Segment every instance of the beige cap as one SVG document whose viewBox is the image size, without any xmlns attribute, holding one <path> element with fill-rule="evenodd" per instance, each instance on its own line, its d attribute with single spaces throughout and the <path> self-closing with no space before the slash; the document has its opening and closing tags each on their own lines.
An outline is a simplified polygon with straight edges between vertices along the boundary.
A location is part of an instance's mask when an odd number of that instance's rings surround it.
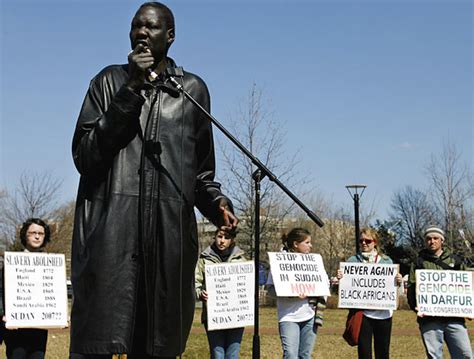
<svg viewBox="0 0 474 359">
<path fill-rule="evenodd" d="M 430 226 L 426 228 L 424 232 L 424 237 L 431 233 L 435 233 L 439 235 L 444 239 L 445 233 L 442 229 L 436 226 Z"/>
</svg>

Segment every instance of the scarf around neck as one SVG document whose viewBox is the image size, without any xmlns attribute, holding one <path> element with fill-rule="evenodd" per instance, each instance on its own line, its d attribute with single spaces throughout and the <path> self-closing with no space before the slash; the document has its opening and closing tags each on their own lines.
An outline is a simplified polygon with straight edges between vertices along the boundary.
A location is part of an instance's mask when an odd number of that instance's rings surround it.
<svg viewBox="0 0 474 359">
<path fill-rule="evenodd" d="M 378 253 L 376 249 L 375 248 L 370 252 L 361 252 L 361 255 L 364 261 L 364 262 L 371 263 L 376 263 L 378 259 Z"/>
</svg>

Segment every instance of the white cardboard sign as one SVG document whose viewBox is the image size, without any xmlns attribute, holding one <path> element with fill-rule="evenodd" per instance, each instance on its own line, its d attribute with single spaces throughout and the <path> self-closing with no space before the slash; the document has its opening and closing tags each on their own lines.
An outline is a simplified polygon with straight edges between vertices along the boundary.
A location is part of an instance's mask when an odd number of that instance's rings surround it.
<svg viewBox="0 0 474 359">
<path fill-rule="evenodd" d="M 205 270 L 206 290 L 208 294 L 207 306 L 208 326 L 208 330 L 216 330 L 252 326 L 254 322 L 255 269 L 253 260 L 244 262 L 223 263 L 215 264 L 205 264 Z"/>
<path fill-rule="evenodd" d="M 321 255 L 313 253 L 306 254 L 291 252 L 268 252 L 270 263 L 273 282 L 277 296 L 290 297 L 296 297 L 302 294 L 309 296 L 330 296 L 329 285 L 329 280 L 323 262 Z"/>
<path fill-rule="evenodd" d="M 464 271 L 440 270 L 432 270 L 420 269 L 415 271 L 416 277 L 416 299 L 418 310 L 418 315 L 474 318 L 474 299 L 473 282 L 474 272 Z"/>
<path fill-rule="evenodd" d="M 399 270 L 396 264 L 363 263 L 343 262 L 339 264 L 344 277 L 339 281 L 339 308 L 351 308 L 381 310 L 396 310 L 398 306 L 398 289 L 395 281 L 395 277 Z"/>
<path fill-rule="evenodd" d="M 7 328 L 62 328 L 68 326 L 68 310 L 65 261 L 65 254 L 54 254 L 23 252 L 5 252 L 4 259 L 5 312 Z"/>
</svg>

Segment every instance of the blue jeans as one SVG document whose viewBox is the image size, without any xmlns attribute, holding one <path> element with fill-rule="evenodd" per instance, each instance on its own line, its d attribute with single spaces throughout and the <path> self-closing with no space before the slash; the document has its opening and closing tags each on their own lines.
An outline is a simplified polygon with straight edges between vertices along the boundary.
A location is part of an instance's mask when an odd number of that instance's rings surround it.
<svg viewBox="0 0 474 359">
<path fill-rule="evenodd" d="M 317 327 L 314 326 L 314 316 L 310 319 L 302 322 L 279 322 L 279 329 L 283 350 L 283 359 L 298 359 L 311 358 L 314 345 L 317 333 Z"/>
<path fill-rule="evenodd" d="M 425 318 L 420 321 L 420 330 L 428 358 L 439 359 L 443 359 L 443 339 L 445 340 L 452 359 L 473 359 L 472 352 L 469 336 L 463 319 L 441 318 Z"/>
<path fill-rule="evenodd" d="M 208 342 L 210 349 L 211 359 L 237 359 L 239 356 L 240 346 L 244 331 L 244 328 L 235 328 L 231 329 L 228 329 L 211 331 L 207 331 Z"/>
</svg>

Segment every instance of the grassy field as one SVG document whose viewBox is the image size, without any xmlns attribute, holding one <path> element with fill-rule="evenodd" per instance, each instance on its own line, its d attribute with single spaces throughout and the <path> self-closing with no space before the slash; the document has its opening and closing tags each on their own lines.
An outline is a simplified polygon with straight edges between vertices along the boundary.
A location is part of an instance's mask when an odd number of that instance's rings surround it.
<svg viewBox="0 0 474 359">
<path fill-rule="evenodd" d="M 350 358 L 357 358 L 357 349 L 346 344 L 341 335 L 344 327 L 347 310 L 329 309 L 325 313 L 325 322 L 318 335 L 313 357 L 325 359 Z M 417 327 L 415 313 L 405 310 L 395 311 L 391 343 L 391 358 L 425 358 L 423 347 Z M 261 358 L 280 358 L 282 353 L 278 332 L 278 327 L 275 308 L 261 308 L 260 315 L 260 326 Z M 192 330 L 183 358 L 209 358 L 207 339 L 199 320 L 201 312 L 198 308 L 196 312 Z M 68 359 L 69 330 L 56 330 L 49 333 L 47 354 L 46 359 Z M 247 328 L 242 343 L 241 358 L 252 358 L 252 348 L 253 332 L 252 328 Z M 0 357 L 5 358 L 5 349 L 3 345 L 0 349 Z M 471 320 L 468 324 L 470 331 L 474 330 L 474 324 Z M 471 333 L 471 344 L 474 344 L 474 337 Z"/>
</svg>

